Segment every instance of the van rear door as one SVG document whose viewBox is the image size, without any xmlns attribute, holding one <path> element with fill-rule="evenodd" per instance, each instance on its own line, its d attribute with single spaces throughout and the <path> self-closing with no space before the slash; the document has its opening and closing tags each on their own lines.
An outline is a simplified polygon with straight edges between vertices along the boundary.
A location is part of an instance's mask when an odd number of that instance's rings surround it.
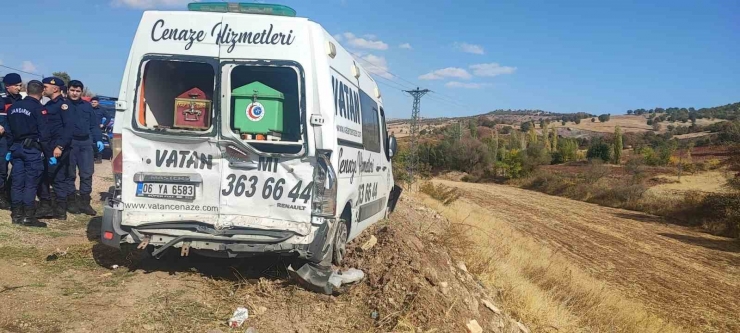
<svg viewBox="0 0 740 333">
<path fill-rule="evenodd" d="M 220 29 L 226 37 L 232 31 L 241 33 L 220 45 L 221 70 L 222 112 L 219 137 L 221 149 L 225 159 L 221 166 L 220 225 L 238 228 L 290 231 L 303 236 L 310 234 L 311 222 L 314 162 L 309 158 L 306 131 L 306 71 L 302 64 L 310 64 L 311 47 L 306 19 L 265 15 L 225 14 Z"/>
<path fill-rule="evenodd" d="M 124 206 L 122 222 L 123 226 L 137 226 L 156 222 L 202 224 L 217 228 L 221 187 L 221 170 L 222 158 L 217 139 L 217 123 L 220 101 L 217 86 L 219 74 L 219 47 L 215 39 L 205 38 L 189 41 L 174 31 L 203 31 L 203 36 L 222 21 L 222 15 L 211 13 L 173 12 L 145 12 L 132 49 L 133 68 L 129 82 L 136 82 L 133 98 L 127 100 L 132 106 L 123 122 L 122 137 L 122 199 Z"/>
</svg>

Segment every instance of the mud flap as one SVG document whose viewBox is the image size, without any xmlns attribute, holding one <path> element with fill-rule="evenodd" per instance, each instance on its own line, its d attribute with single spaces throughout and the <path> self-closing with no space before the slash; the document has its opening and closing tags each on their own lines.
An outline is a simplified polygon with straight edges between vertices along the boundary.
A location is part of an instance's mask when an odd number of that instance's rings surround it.
<svg viewBox="0 0 740 333">
<path fill-rule="evenodd" d="M 104 210 L 101 225 L 101 231 L 100 240 L 102 244 L 112 247 L 120 249 L 121 239 L 129 234 L 122 230 L 120 226 L 122 218 L 121 211 L 114 208 L 107 202 L 104 206 Z"/>
<path fill-rule="evenodd" d="M 396 185 L 395 184 L 393 188 L 391 191 L 388 202 L 388 207 L 390 212 L 392 213 L 395 209 L 395 207 L 400 197 L 401 193 L 403 190 L 400 186 Z"/>
</svg>

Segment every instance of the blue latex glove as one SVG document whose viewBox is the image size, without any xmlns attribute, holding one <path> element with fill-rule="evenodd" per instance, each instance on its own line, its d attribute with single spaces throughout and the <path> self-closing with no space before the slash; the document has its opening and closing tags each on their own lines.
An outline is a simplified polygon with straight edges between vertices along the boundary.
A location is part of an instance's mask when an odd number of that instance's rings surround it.
<svg viewBox="0 0 740 333">
<path fill-rule="evenodd" d="M 5 157 L 6 162 L 7 161 L 10 161 L 11 159 L 11 152 L 8 152 Z"/>
<path fill-rule="evenodd" d="M 99 152 L 102 152 L 104 149 L 104 143 L 103 145 L 102 141 L 97 141 L 97 147 Z"/>
<path fill-rule="evenodd" d="M 101 124 L 105 125 L 103 124 L 105 124 L 107 119 L 104 117 L 103 117 L 101 121 Z"/>
<path fill-rule="evenodd" d="M 56 157 L 51 157 L 49 160 L 49 165 L 56 165 L 57 163 L 57 161 Z"/>
</svg>

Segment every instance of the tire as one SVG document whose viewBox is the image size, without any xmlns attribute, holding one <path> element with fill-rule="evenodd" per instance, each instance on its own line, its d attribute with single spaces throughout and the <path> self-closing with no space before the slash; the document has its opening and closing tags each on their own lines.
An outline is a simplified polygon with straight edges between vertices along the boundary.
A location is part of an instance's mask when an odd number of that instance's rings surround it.
<svg viewBox="0 0 740 333">
<path fill-rule="evenodd" d="M 347 250 L 348 229 L 346 221 L 344 219 L 340 219 L 333 246 L 332 261 L 334 265 L 340 266 L 346 254 Z"/>
</svg>

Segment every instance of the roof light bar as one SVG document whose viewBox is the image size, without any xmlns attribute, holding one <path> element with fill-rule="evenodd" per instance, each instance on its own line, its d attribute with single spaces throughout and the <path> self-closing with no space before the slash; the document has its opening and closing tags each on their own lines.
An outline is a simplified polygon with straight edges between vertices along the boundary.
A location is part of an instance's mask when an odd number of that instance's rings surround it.
<svg viewBox="0 0 740 333">
<path fill-rule="evenodd" d="M 251 3 L 236 3 L 214 2 L 199 2 L 188 4 L 188 10 L 193 11 L 229 13 L 238 13 L 251 14 L 270 15 L 296 17 L 296 11 L 288 6 L 273 4 Z"/>
</svg>

